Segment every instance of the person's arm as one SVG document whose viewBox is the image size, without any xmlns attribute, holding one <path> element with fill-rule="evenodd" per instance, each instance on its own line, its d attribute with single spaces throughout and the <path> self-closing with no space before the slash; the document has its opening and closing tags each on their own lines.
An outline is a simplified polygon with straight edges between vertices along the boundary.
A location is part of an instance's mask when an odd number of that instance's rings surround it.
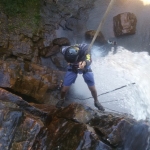
<svg viewBox="0 0 150 150">
<path fill-rule="evenodd" d="M 86 53 L 85 59 L 86 65 L 87 66 L 91 65 L 92 61 L 91 58 L 91 54 L 90 53 Z"/>
<path fill-rule="evenodd" d="M 84 48 L 85 54 L 85 58 L 86 66 L 87 66 L 91 65 L 92 61 L 91 56 L 91 51 L 88 50 L 89 46 L 87 43 Z"/>
<path fill-rule="evenodd" d="M 85 57 L 85 60 L 84 61 L 80 61 L 79 63 L 79 67 L 80 69 L 84 69 L 85 66 L 89 66 L 91 64 L 92 60 L 91 61 L 91 56 L 88 52 Z"/>
<path fill-rule="evenodd" d="M 87 44 L 80 44 L 78 45 L 80 49 L 84 51 L 83 61 L 79 62 L 79 68 L 83 68 L 82 69 L 86 66 L 89 66 L 92 62 L 90 50 L 89 52 L 88 49 L 89 45 Z"/>
</svg>

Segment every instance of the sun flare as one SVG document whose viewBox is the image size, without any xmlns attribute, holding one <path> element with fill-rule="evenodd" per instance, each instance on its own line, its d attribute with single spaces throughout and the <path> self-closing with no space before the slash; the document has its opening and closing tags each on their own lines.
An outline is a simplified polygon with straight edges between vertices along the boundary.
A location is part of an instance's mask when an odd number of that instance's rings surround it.
<svg viewBox="0 0 150 150">
<path fill-rule="evenodd" d="M 140 0 L 142 1 L 144 5 L 149 5 L 150 4 L 150 0 Z"/>
</svg>

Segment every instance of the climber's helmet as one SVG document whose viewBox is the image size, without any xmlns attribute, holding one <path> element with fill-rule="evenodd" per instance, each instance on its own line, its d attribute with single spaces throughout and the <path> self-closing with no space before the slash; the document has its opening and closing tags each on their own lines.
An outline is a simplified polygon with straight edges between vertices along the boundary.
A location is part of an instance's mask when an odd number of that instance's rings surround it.
<svg viewBox="0 0 150 150">
<path fill-rule="evenodd" d="M 65 52 L 65 60 L 70 63 L 74 63 L 77 62 L 79 55 L 79 47 L 75 46 L 71 46 L 67 48 Z"/>
</svg>

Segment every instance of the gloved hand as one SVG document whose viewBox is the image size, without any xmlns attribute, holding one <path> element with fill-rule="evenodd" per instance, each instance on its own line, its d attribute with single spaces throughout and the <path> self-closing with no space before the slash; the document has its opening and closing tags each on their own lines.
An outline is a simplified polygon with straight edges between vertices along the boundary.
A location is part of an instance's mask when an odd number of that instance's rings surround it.
<svg viewBox="0 0 150 150">
<path fill-rule="evenodd" d="M 85 65 L 86 67 L 86 62 L 85 61 L 81 61 L 80 63 L 79 61 L 79 69 L 84 69 Z"/>
</svg>

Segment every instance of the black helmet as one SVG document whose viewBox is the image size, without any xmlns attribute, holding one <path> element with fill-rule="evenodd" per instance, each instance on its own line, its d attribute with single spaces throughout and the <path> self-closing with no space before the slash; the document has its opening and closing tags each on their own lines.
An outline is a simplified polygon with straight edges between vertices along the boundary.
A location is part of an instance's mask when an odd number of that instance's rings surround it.
<svg viewBox="0 0 150 150">
<path fill-rule="evenodd" d="M 67 48 L 65 52 L 65 58 L 67 62 L 73 63 L 77 61 L 79 54 L 79 47 L 75 46 L 71 46 Z"/>
</svg>

